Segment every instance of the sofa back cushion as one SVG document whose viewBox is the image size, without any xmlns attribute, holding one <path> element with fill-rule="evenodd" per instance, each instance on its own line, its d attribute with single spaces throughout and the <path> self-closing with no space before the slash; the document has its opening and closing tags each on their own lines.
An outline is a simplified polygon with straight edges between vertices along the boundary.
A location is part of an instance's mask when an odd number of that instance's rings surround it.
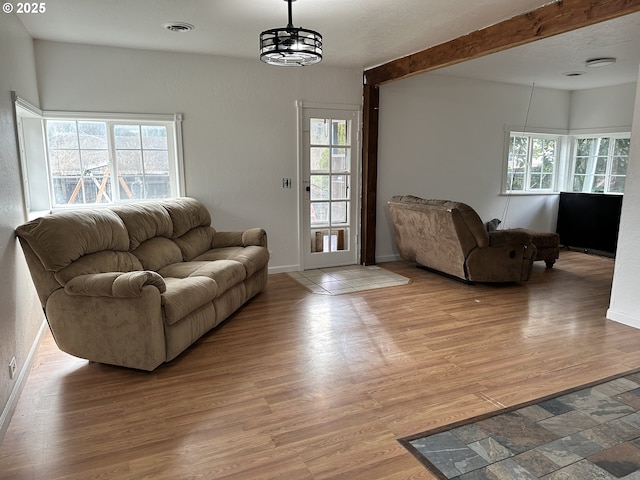
<svg viewBox="0 0 640 480">
<path fill-rule="evenodd" d="M 202 226 L 193 228 L 180 237 L 173 239 L 182 252 L 182 259 L 185 261 L 191 261 L 196 257 L 206 252 L 212 248 L 213 240 L 215 233 L 216 233 L 214 228 L 209 226 Z"/>
<path fill-rule="evenodd" d="M 182 236 L 192 229 L 202 226 L 210 226 L 211 222 L 211 216 L 205 206 L 199 201 L 193 198 L 185 197 L 184 198 L 164 200 L 162 204 L 170 216 L 173 226 L 172 238 L 177 238 Z"/>
<path fill-rule="evenodd" d="M 469 238 L 471 243 L 481 248 L 483 248 L 489 245 L 489 236 L 486 227 L 477 213 L 473 208 L 468 205 L 461 202 L 451 202 L 449 208 L 457 210 L 463 223 L 460 226 L 459 233 L 461 237 Z"/>
<path fill-rule="evenodd" d="M 80 275 L 113 272 L 128 272 L 132 271 L 143 270 L 141 263 L 135 256 L 128 252 L 120 252 L 108 250 L 85 255 L 81 257 L 66 267 L 54 273 L 56 279 L 61 285 L 65 285 L 69 280 Z"/>
<path fill-rule="evenodd" d="M 131 250 L 135 250 L 145 241 L 158 236 L 171 238 L 173 231 L 173 223 L 166 209 L 160 203 L 142 202 L 113 207 L 114 212 L 121 218 L 127 229 L 129 237 Z"/>
<path fill-rule="evenodd" d="M 136 249 L 131 253 L 138 259 L 145 270 L 159 271 L 164 266 L 182 261 L 182 252 L 176 243 L 170 239 L 162 237 L 154 237 L 144 242 Z"/>
<path fill-rule="evenodd" d="M 125 252 L 129 250 L 129 238 L 125 226 L 120 217 L 110 210 L 105 209 L 99 210 L 89 210 L 67 211 L 45 216 L 31 221 L 21 226 L 16 229 L 17 234 L 26 241 L 47 271 L 56 272 L 68 266 L 82 256 L 107 250 Z"/>
</svg>

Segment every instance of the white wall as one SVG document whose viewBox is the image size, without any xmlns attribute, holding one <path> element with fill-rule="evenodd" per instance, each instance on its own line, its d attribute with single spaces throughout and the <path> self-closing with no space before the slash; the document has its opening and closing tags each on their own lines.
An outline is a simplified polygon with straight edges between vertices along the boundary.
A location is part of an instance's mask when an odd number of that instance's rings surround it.
<svg viewBox="0 0 640 480">
<path fill-rule="evenodd" d="M 497 217 L 504 221 L 500 228 L 519 227 L 554 231 L 557 213 L 557 195 L 505 196 L 500 194 L 504 169 L 505 127 L 523 127 L 526 121 L 528 130 L 540 127 L 568 130 L 569 124 L 570 92 L 538 88 L 534 89 L 530 111 L 526 116 L 532 88 L 513 85 L 443 76 L 435 74 L 424 74 L 382 86 L 380 90 L 380 116 L 376 258 L 381 261 L 397 258 L 386 202 L 392 196 L 398 194 L 411 194 L 427 198 L 439 198 L 460 201 L 471 204 L 484 221 Z"/>
<path fill-rule="evenodd" d="M 360 105 L 362 101 L 362 74 L 360 70 L 325 67 L 321 65 L 305 68 L 285 68 L 266 65 L 257 60 L 244 60 L 221 57 L 35 41 L 35 49 L 42 110 L 57 110 L 148 113 L 184 113 L 183 129 L 187 195 L 200 199 L 212 212 L 214 227 L 219 230 L 232 230 L 261 225 L 267 230 L 272 257 L 270 262 L 271 272 L 298 269 L 298 188 L 282 189 L 282 177 L 297 179 L 296 114 L 295 101 Z"/>
<path fill-rule="evenodd" d="M 607 314 L 607 318 L 640 328 L 640 297 L 637 292 L 640 285 L 640 232 L 640 86 L 636 93 L 629 165 L 628 167 L 622 211 L 610 305 Z"/>
<path fill-rule="evenodd" d="M 569 126 L 571 130 L 586 130 L 608 128 L 611 132 L 619 127 L 624 130 L 630 127 L 633 119 L 634 101 L 636 90 L 636 84 L 624 84 L 626 85 L 575 91 L 571 92 L 571 105 Z"/>
<path fill-rule="evenodd" d="M 33 46 L 33 42 L 15 14 L 0 14 L 0 249 L 0 334 L 0 440 L 7 425 L 21 385 L 28 370 L 28 361 L 44 319 L 42 312 L 14 231 L 15 227 L 25 221 L 21 182 L 20 165 L 14 123 L 13 104 L 10 91 L 14 90 L 26 100 L 38 105 L 38 95 Z M 10 361 L 15 355 L 18 375 L 10 380 L 8 366 Z"/>
</svg>

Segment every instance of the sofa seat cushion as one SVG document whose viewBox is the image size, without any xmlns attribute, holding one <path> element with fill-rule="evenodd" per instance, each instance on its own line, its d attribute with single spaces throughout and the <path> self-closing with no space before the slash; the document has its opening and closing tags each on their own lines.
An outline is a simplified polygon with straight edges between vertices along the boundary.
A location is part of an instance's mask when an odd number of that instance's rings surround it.
<svg viewBox="0 0 640 480">
<path fill-rule="evenodd" d="M 201 261 L 181 262 L 168 265 L 157 272 L 164 277 L 184 278 L 205 277 L 215 280 L 217 287 L 217 295 L 220 295 L 235 285 L 242 282 L 246 277 L 246 273 L 245 269 L 241 263 L 230 260 L 221 260 L 217 261 Z"/>
<path fill-rule="evenodd" d="M 194 261 L 206 261 L 229 260 L 237 261 L 243 265 L 246 271 L 246 276 L 249 277 L 267 265 L 269 260 L 269 254 L 266 247 L 252 246 L 238 247 L 230 247 L 216 248 L 208 251 L 194 258 Z"/>
<path fill-rule="evenodd" d="M 165 320 L 168 325 L 172 325 L 190 313 L 213 301 L 218 293 L 218 287 L 216 281 L 211 278 L 203 276 L 194 276 L 192 277 L 182 278 L 164 277 L 166 287 L 166 291 L 161 294 L 161 303 L 163 307 L 165 316 Z"/>
</svg>

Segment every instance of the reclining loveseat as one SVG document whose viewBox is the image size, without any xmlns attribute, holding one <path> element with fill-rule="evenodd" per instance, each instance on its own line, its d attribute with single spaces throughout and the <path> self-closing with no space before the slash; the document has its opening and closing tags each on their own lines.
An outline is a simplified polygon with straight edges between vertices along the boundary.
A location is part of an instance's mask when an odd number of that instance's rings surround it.
<svg viewBox="0 0 640 480">
<path fill-rule="evenodd" d="M 402 259 L 417 263 L 421 266 L 455 277 L 467 282 L 517 282 L 529 280 L 536 251 L 530 233 L 520 230 L 497 230 L 489 232 L 477 213 L 469 206 L 460 202 L 432 199 L 424 199 L 410 195 L 392 197 L 388 205 L 394 229 L 397 248 Z"/>
<path fill-rule="evenodd" d="M 134 203 L 106 208 L 68 211 L 52 214 L 30 221 L 16 229 L 35 286 L 53 336 L 60 349 L 72 355 L 97 362 L 151 371 L 164 362 L 172 360 L 208 331 L 219 324 L 266 286 L 269 257 L 266 232 L 259 228 L 235 232 L 218 232 L 212 227 L 210 214 L 202 203 L 191 197 Z"/>
</svg>

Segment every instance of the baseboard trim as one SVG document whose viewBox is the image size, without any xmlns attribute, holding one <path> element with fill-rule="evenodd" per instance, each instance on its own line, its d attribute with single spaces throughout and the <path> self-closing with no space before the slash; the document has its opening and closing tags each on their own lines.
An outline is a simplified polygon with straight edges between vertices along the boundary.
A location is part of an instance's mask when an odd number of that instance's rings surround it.
<svg viewBox="0 0 640 480">
<path fill-rule="evenodd" d="M 608 309 L 606 315 L 607 319 L 633 327 L 640 330 L 640 317 L 636 317 L 615 311 L 611 309 Z"/>
<path fill-rule="evenodd" d="M 380 263 L 396 261 L 402 260 L 401 259 L 400 255 L 396 254 L 389 254 L 391 255 L 386 255 L 376 256 L 376 263 Z"/>
<path fill-rule="evenodd" d="M 26 382 L 29 373 L 43 335 L 48 325 L 44 319 L 31 347 L 25 362 L 23 364 L 8 400 L 0 416 L 0 443 L 2 443 L 5 434 L 17 405 L 18 400 Z"/>
<path fill-rule="evenodd" d="M 282 265 L 284 266 L 270 267 L 268 269 L 268 274 L 288 273 L 289 272 L 300 271 L 301 269 L 300 265 Z"/>
</svg>

